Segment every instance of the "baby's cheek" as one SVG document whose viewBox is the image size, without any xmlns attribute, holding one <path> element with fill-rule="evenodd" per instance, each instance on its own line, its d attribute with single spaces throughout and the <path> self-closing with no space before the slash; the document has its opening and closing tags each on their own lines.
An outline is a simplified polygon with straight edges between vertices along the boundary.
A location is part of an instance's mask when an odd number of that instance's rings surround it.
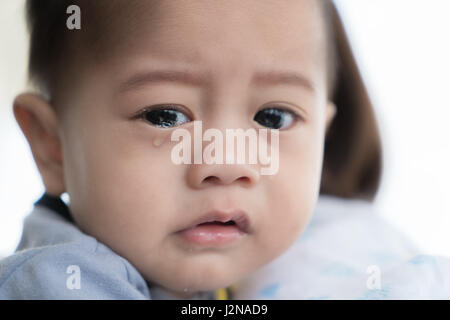
<svg viewBox="0 0 450 320">
<path fill-rule="evenodd" d="M 271 248 L 272 254 L 280 254 L 285 250 L 299 237 L 311 218 L 318 195 L 318 184 L 320 176 L 315 163 L 316 160 L 311 158 L 311 154 L 300 156 L 294 156 L 280 154 L 280 169 L 277 175 L 267 179 L 268 189 L 267 197 L 269 210 L 266 221 L 262 223 L 261 237 L 260 240 L 264 246 Z"/>
<path fill-rule="evenodd" d="M 300 195 L 293 197 L 291 197 L 285 194 L 277 194 L 279 200 L 276 206 L 276 209 L 272 212 L 272 216 L 269 223 L 266 225 L 268 237 L 266 239 L 272 242 L 271 246 L 276 250 L 283 251 L 293 243 L 299 236 L 308 222 L 311 216 L 311 213 L 309 209 L 309 203 L 310 199 L 306 199 Z M 278 252 L 280 255 L 282 252 Z"/>
<path fill-rule="evenodd" d="M 149 145 L 133 144 L 118 138 L 99 145 L 89 153 L 87 164 L 89 175 L 85 185 L 89 191 L 82 200 L 83 208 L 79 210 L 84 213 L 81 222 L 87 231 L 101 239 L 125 256 L 127 255 L 126 249 L 131 247 L 144 252 L 150 250 L 164 236 L 164 232 L 169 229 L 175 218 L 170 215 L 177 211 L 172 206 L 177 193 L 176 186 L 172 183 L 181 177 L 180 168 L 173 166 L 168 158 L 171 154 L 152 147 L 150 140 Z"/>
</svg>

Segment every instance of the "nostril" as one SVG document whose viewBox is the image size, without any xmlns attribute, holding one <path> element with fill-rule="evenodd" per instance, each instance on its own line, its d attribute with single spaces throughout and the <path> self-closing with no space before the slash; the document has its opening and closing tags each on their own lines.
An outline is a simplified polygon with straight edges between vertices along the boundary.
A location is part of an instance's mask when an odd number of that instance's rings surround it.
<svg viewBox="0 0 450 320">
<path fill-rule="evenodd" d="M 204 181 L 205 182 L 215 183 L 219 183 L 220 181 L 220 179 L 218 177 L 214 176 L 209 176 L 205 178 Z"/>
<path fill-rule="evenodd" d="M 209 176 L 204 179 L 204 182 L 217 183 L 227 183 L 227 182 L 215 176 Z M 242 176 L 235 180 L 245 183 L 250 183 L 251 181 L 252 180 L 248 177 L 246 176 Z"/>
<path fill-rule="evenodd" d="M 250 178 L 246 176 L 241 176 L 243 177 L 240 177 L 236 180 L 241 181 L 247 183 L 248 183 L 252 180 Z"/>
</svg>

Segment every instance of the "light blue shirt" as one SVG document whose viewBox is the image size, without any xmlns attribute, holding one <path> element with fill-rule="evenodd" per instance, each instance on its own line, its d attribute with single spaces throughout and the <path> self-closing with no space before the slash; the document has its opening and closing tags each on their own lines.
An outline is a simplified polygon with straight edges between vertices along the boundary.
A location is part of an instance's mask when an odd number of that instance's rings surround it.
<svg viewBox="0 0 450 320">
<path fill-rule="evenodd" d="M 126 260 L 92 237 L 81 232 L 76 226 L 48 208 L 38 205 L 25 220 L 22 238 L 20 243 L 14 254 L 2 260 L 0 264 L 0 299 L 150 299 L 151 296 L 146 282 L 137 270 Z"/>
<path fill-rule="evenodd" d="M 133 265 L 128 261 L 94 238 L 82 232 L 76 225 L 53 210 L 43 205 L 36 205 L 31 213 L 26 217 L 21 240 L 14 254 L 0 261 L 0 299 L 118 299 L 175 299 L 158 286 L 150 286 Z M 190 299 L 214 299 L 213 292 L 201 292 Z"/>
</svg>

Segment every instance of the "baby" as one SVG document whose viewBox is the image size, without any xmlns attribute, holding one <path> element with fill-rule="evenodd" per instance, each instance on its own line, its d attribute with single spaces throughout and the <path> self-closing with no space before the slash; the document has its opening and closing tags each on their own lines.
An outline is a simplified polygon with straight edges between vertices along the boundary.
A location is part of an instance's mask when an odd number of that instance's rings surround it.
<svg viewBox="0 0 450 320">
<path fill-rule="evenodd" d="M 381 167 L 380 141 L 372 109 L 333 5 L 328 1 L 219 0 L 47 1 L 27 0 L 27 12 L 31 38 L 29 71 L 38 93 L 23 93 L 14 100 L 14 114 L 29 144 L 44 183 L 46 192 L 26 219 L 22 238 L 16 253 L 0 262 L 0 299 L 157 299 L 162 298 L 211 299 L 224 297 L 221 289 L 230 287 L 278 257 L 294 244 L 311 220 L 320 193 L 349 198 L 373 199 L 378 187 Z M 219 134 L 231 129 L 265 129 L 277 133 L 279 169 L 272 175 L 261 174 L 262 163 L 174 163 L 172 155 L 177 143 L 172 134 L 180 128 L 192 133 L 199 120 L 204 130 L 213 129 Z M 59 198 L 65 192 L 71 197 L 67 204 Z"/>
</svg>

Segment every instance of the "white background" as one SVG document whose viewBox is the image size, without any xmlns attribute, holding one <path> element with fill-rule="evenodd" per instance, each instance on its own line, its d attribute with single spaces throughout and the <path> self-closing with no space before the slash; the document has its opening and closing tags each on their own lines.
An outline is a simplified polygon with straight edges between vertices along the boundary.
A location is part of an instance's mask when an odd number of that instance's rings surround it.
<svg viewBox="0 0 450 320">
<path fill-rule="evenodd" d="M 426 253 L 450 255 L 450 142 L 450 104 L 448 99 L 450 67 L 450 0 L 336 0 L 343 18 L 364 78 L 375 106 L 382 133 L 385 166 L 382 185 L 374 206 L 380 213 L 414 240 Z M 0 257 L 12 253 L 20 238 L 23 218 L 32 208 L 32 204 L 44 190 L 28 146 L 13 117 L 11 110 L 13 97 L 24 89 L 27 52 L 27 37 L 23 17 L 23 0 L 7 0 L 0 2 Z"/>
</svg>

